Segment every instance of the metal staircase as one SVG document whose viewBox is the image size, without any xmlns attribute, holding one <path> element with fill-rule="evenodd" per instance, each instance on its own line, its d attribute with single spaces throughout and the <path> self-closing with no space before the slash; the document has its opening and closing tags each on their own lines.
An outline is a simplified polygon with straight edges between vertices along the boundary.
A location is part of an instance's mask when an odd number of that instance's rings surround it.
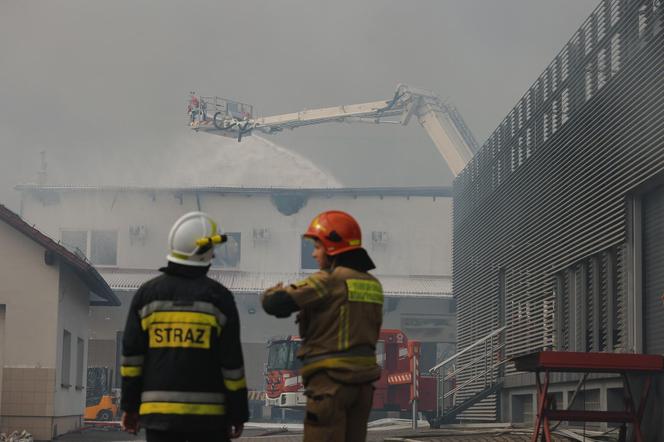
<svg viewBox="0 0 664 442">
<path fill-rule="evenodd" d="M 437 428 L 441 425 L 456 422 L 457 416 L 476 404 L 494 394 L 501 388 L 504 376 L 505 352 L 505 326 L 492 332 L 461 351 L 430 369 L 431 374 L 438 378 L 438 402 L 437 413 L 430 423 L 432 427 Z"/>
</svg>

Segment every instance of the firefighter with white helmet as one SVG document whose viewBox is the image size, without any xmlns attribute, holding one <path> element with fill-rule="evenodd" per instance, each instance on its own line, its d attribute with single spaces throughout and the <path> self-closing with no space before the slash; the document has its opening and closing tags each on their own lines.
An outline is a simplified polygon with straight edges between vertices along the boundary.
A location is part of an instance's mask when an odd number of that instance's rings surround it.
<svg viewBox="0 0 664 442">
<path fill-rule="evenodd" d="M 147 442 L 197 442 L 222 441 L 239 437 L 248 418 L 247 392 L 240 341 L 239 315 L 231 292 L 222 285 L 206 276 L 214 255 L 214 247 L 226 241 L 226 236 L 220 232 L 216 223 L 208 214 L 201 212 L 190 212 L 178 219 L 173 226 L 168 237 L 169 253 L 167 257 L 168 266 L 160 269 L 163 274 L 143 284 L 134 295 L 124 331 L 121 371 L 122 379 L 122 425 L 125 430 L 136 433 L 140 426 L 146 427 Z"/>
<path fill-rule="evenodd" d="M 220 234 L 217 230 L 217 225 L 213 219 L 208 215 L 202 212 L 191 212 L 186 214 L 176 221 L 171 230 L 168 237 L 170 253 L 167 257 L 169 262 L 185 265 L 193 266 L 206 267 L 210 265 L 213 255 L 214 246 L 226 242 L 227 236 Z"/>
<path fill-rule="evenodd" d="M 279 284 L 267 290 L 262 297 L 263 308 L 269 314 L 279 317 L 288 317 L 291 313 L 299 311 L 297 320 L 303 341 L 297 356 L 302 360 L 302 374 L 307 396 L 306 415 L 304 425 L 304 442 L 335 441 L 358 442 L 366 440 L 367 423 L 373 400 L 373 382 L 379 379 L 381 370 L 376 361 L 375 350 L 382 322 L 383 291 L 380 282 L 369 273 L 375 266 L 362 244 L 360 226 L 351 215 L 340 211 L 328 211 L 320 214 L 312 222 L 303 236 L 314 241 L 313 257 L 318 261 L 320 271 L 299 282 L 286 286 Z"/>
</svg>

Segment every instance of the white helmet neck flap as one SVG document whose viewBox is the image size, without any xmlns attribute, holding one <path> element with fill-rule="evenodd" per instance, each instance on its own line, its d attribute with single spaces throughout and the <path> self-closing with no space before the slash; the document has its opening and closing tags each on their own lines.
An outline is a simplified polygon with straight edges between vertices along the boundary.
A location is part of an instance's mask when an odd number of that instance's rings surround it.
<svg viewBox="0 0 664 442">
<path fill-rule="evenodd" d="M 170 252 L 167 257 L 168 261 L 179 264 L 190 266 L 205 267 L 209 266 L 213 257 L 214 246 L 225 242 L 227 236 L 219 234 L 216 222 L 207 214 L 203 212 L 189 212 L 177 220 L 174 224 L 169 235 L 169 246 Z"/>
</svg>

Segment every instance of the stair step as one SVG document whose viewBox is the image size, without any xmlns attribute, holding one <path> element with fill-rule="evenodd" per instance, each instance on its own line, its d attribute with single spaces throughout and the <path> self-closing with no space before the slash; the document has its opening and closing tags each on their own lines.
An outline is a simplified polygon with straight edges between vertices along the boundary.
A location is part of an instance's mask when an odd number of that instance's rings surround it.
<svg viewBox="0 0 664 442">
<path fill-rule="evenodd" d="M 502 381 L 493 384 L 484 389 L 471 397 L 470 397 L 460 404 L 444 412 L 443 415 L 438 417 L 434 423 L 434 426 L 439 426 L 444 423 L 449 423 L 454 421 L 457 415 L 458 415 L 477 403 L 481 401 L 497 391 L 502 385 Z"/>
</svg>

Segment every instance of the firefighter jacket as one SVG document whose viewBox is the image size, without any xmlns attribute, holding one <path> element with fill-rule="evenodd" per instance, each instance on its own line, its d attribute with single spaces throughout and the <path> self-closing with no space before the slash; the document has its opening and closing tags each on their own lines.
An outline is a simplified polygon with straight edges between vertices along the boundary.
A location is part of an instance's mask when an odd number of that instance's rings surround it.
<svg viewBox="0 0 664 442">
<path fill-rule="evenodd" d="M 380 282 L 370 274 L 343 266 L 338 266 L 329 271 L 320 271 L 301 281 L 287 287 L 277 286 L 265 292 L 263 299 L 263 307 L 270 313 L 271 296 L 282 297 L 286 294 L 299 312 L 298 317 L 299 332 L 303 340 L 297 356 L 302 360 L 302 373 L 305 383 L 317 372 L 324 371 L 332 378 L 343 383 L 366 383 L 376 381 L 380 376 L 380 368 L 376 363 L 375 350 L 382 322 L 383 291 Z M 272 314 L 283 316 L 274 311 Z"/>
<path fill-rule="evenodd" d="M 160 269 L 164 274 L 143 284 L 133 298 L 124 332 L 121 368 L 122 382 L 121 408 L 127 412 L 139 412 L 142 427 L 161 430 L 207 430 L 222 429 L 231 424 L 239 424 L 248 421 L 248 403 L 239 330 L 239 317 L 232 293 L 219 283 L 206 277 L 207 267 L 199 268 L 170 263 L 168 267 Z"/>
</svg>

